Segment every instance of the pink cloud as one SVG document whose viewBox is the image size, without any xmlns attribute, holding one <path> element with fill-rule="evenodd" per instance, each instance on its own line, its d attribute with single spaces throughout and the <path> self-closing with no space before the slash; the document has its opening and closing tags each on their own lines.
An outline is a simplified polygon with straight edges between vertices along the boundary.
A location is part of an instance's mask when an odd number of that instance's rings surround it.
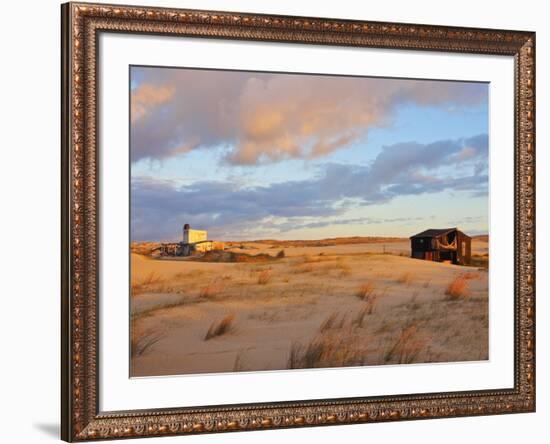
<svg viewBox="0 0 550 444">
<path fill-rule="evenodd" d="M 147 115 L 161 105 L 169 101 L 174 95 L 174 88 L 169 86 L 157 86 L 149 84 L 143 84 L 132 93 L 131 108 L 131 120 L 134 122 L 147 117 Z"/>
<path fill-rule="evenodd" d="M 233 164 L 248 165 L 278 161 L 290 158 L 313 158 L 327 155 L 367 137 L 370 129 L 389 124 L 397 105 L 409 102 L 427 106 L 458 106 L 480 103 L 488 97 L 486 85 L 474 83 L 328 76 L 183 69 L 139 68 L 142 77 L 139 86 L 132 91 L 132 157 L 134 161 L 143 158 L 164 158 L 193 150 L 222 145 L 227 148 L 227 161 Z"/>
</svg>

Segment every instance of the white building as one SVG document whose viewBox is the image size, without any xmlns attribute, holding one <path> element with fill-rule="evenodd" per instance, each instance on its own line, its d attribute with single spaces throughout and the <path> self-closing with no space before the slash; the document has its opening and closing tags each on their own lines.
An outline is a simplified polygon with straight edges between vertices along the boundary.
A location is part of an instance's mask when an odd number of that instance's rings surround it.
<svg viewBox="0 0 550 444">
<path fill-rule="evenodd" d="M 199 230 L 191 229 L 189 224 L 185 224 L 183 228 L 183 241 L 180 246 L 178 255 L 187 256 L 191 255 L 194 252 L 203 252 L 210 251 L 214 249 L 224 249 L 223 243 L 208 240 L 207 231 L 205 230 Z"/>
<path fill-rule="evenodd" d="M 191 244 L 204 241 L 207 241 L 207 230 L 199 230 L 191 229 L 189 224 L 185 224 L 183 230 L 183 243 L 187 244 Z"/>
</svg>

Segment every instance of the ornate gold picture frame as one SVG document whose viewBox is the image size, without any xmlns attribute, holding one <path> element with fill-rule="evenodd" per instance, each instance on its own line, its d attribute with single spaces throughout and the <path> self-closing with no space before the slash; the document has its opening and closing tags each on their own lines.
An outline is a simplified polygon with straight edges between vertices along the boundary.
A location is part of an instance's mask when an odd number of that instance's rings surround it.
<svg viewBox="0 0 550 444">
<path fill-rule="evenodd" d="M 62 26 L 61 50 L 62 58 L 62 278 L 62 379 L 62 439 L 68 442 L 265 429 L 528 412 L 535 411 L 535 33 L 531 32 L 313 18 L 97 4 L 66 3 L 61 8 Z M 99 375 L 99 296 L 98 238 L 100 208 L 98 146 L 98 92 L 99 36 L 104 33 L 140 34 L 173 37 L 214 38 L 232 40 L 445 52 L 452 53 L 513 56 L 515 65 L 514 92 L 514 216 L 514 257 L 508 259 L 514 262 L 514 388 L 436 393 L 407 393 L 389 396 L 339 398 L 123 411 L 101 411 L 99 401 L 101 382 Z"/>
</svg>

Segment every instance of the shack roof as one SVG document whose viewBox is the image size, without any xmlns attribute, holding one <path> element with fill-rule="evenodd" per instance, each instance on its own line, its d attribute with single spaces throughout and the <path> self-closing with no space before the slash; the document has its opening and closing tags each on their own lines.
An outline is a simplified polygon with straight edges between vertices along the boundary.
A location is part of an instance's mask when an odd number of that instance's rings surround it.
<svg viewBox="0 0 550 444">
<path fill-rule="evenodd" d="M 458 230 L 455 226 L 454 228 L 434 229 L 428 229 L 422 232 L 412 236 L 409 238 L 428 237 L 436 237 L 447 234 L 448 233 L 452 231 L 458 231 Z"/>
</svg>

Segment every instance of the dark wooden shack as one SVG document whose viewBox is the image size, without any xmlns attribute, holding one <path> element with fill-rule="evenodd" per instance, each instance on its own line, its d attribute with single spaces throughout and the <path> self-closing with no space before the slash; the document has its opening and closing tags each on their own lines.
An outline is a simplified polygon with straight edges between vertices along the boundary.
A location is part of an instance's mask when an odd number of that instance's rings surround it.
<svg viewBox="0 0 550 444">
<path fill-rule="evenodd" d="M 411 257 L 414 258 L 440 262 L 448 261 L 454 264 L 463 265 L 469 265 L 471 262 L 471 238 L 461 231 L 456 228 L 447 228 L 445 229 L 429 229 L 410 237 L 411 243 Z"/>
</svg>

